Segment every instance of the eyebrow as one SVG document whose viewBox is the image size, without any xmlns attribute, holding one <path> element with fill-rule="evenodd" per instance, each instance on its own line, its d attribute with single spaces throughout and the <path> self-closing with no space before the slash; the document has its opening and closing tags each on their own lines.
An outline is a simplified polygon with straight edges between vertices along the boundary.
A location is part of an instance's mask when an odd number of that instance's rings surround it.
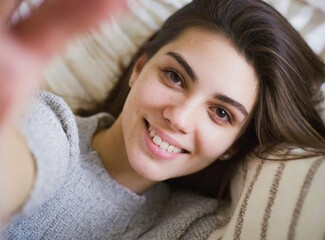
<svg viewBox="0 0 325 240">
<path fill-rule="evenodd" d="M 167 55 L 170 56 L 176 60 L 184 69 L 189 76 L 193 81 L 194 83 L 197 79 L 197 76 L 192 68 L 187 62 L 181 55 L 181 54 L 171 51 L 167 52 Z"/>
<path fill-rule="evenodd" d="M 220 94 L 216 94 L 214 98 L 218 99 L 218 100 L 223 102 L 229 104 L 237 109 L 246 117 L 248 116 L 248 112 L 244 106 L 238 102 L 231 98 L 230 98 L 227 96 Z"/>
<path fill-rule="evenodd" d="M 181 55 L 181 54 L 171 51 L 170 51 L 166 53 L 168 54 L 166 55 L 170 56 L 176 60 L 184 69 L 189 76 L 193 81 L 193 82 L 197 81 L 198 78 L 193 69 Z M 231 98 L 227 96 L 220 94 L 218 94 L 214 96 L 214 98 L 227 104 L 229 104 L 237 109 L 246 117 L 248 116 L 248 112 L 244 106 L 238 102 Z"/>
</svg>

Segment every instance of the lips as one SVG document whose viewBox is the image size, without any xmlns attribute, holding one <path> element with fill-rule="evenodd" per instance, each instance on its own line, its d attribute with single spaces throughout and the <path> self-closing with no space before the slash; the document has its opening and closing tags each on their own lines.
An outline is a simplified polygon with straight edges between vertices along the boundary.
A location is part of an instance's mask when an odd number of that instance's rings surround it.
<svg viewBox="0 0 325 240">
<path fill-rule="evenodd" d="M 156 133 L 150 125 L 149 130 L 150 137 L 151 137 L 153 142 L 163 150 L 170 152 L 177 153 L 181 153 L 182 151 L 183 150 L 173 145 L 168 143 L 168 142 L 162 140 L 160 136 L 156 134 Z"/>
<path fill-rule="evenodd" d="M 151 138 L 153 143 L 160 148 L 160 149 L 170 153 L 178 154 L 179 153 L 188 153 L 188 151 L 177 146 L 176 146 L 173 144 L 164 139 L 158 134 L 148 122 L 146 122 L 147 127 Z"/>
</svg>

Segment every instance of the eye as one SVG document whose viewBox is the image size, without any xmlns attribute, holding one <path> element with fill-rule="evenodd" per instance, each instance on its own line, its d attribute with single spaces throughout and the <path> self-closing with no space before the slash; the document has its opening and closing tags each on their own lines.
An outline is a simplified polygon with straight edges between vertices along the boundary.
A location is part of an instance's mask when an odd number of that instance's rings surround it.
<svg viewBox="0 0 325 240">
<path fill-rule="evenodd" d="M 168 79 L 168 80 L 177 85 L 181 86 L 185 85 L 183 83 L 183 79 L 179 73 L 177 71 L 168 69 L 169 70 L 164 70 L 165 73 Z"/>
<path fill-rule="evenodd" d="M 210 117 L 211 117 L 213 121 L 215 121 L 220 124 L 231 124 L 233 119 L 232 120 L 232 116 L 225 108 L 217 106 L 217 107 L 210 108 Z"/>
</svg>

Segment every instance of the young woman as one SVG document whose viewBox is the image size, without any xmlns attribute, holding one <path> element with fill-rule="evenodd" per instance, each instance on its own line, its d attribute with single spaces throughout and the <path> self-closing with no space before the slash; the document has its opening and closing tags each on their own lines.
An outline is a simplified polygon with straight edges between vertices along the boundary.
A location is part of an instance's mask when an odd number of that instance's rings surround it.
<svg viewBox="0 0 325 240">
<path fill-rule="evenodd" d="M 20 211 L 3 230 L 4 237 L 25 239 L 46 238 L 57 239 L 68 238 L 95 239 L 99 238 L 116 239 L 136 239 L 155 223 L 169 196 L 169 188 L 162 181 L 191 174 L 219 163 L 218 159 L 226 160 L 226 169 L 236 169 L 236 164 L 249 154 L 255 154 L 263 158 L 280 157 L 284 159 L 325 154 L 325 127 L 315 109 L 319 100 L 319 89 L 325 78 L 325 66 L 282 16 L 268 5 L 258 0 L 195 0 L 171 16 L 165 23 L 139 50 L 130 66 L 124 73 L 109 98 L 94 111 L 104 112 L 108 110 L 112 115 L 101 113 L 87 118 L 75 117 L 67 106 L 60 98 L 48 93 L 39 93 L 24 115 L 20 130 L 34 158 L 27 165 L 32 173 L 25 179 L 34 184 L 32 188 Z M 299 155 L 294 153 L 293 148 L 306 149 Z"/>
</svg>

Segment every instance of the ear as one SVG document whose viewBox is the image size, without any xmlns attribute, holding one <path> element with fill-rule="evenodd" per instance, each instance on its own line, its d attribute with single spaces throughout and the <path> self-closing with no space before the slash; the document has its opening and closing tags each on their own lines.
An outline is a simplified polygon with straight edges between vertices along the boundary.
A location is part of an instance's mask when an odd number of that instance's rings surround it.
<svg viewBox="0 0 325 240">
<path fill-rule="evenodd" d="M 134 65 L 133 68 L 129 81 L 129 86 L 132 87 L 135 82 L 138 78 L 141 72 L 147 61 L 147 57 L 146 53 L 143 53 L 137 60 Z"/>
<path fill-rule="evenodd" d="M 231 158 L 236 154 L 236 150 L 234 146 L 233 146 L 229 148 L 226 152 L 222 154 L 219 158 L 220 161 L 225 161 Z"/>
</svg>

